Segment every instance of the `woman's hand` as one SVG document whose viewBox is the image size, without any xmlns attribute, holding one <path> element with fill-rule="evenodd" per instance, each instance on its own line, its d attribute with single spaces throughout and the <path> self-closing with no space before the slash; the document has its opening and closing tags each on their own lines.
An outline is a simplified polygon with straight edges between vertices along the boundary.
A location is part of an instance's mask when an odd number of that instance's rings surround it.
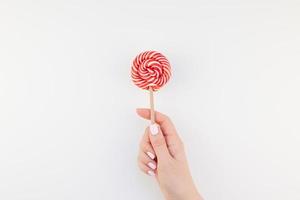
<svg viewBox="0 0 300 200">
<path fill-rule="evenodd" d="M 174 126 L 169 118 L 162 113 L 156 112 L 155 115 L 157 124 L 151 125 L 147 127 L 140 144 L 138 159 L 138 164 L 141 170 L 148 175 L 155 176 L 159 184 L 161 190 L 167 200 L 202 200 L 202 198 L 198 192 L 193 182 L 189 169 L 182 142 L 178 135 Z M 138 115 L 146 119 L 150 118 L 150 109 L 137 109 Z"/>
</svg>

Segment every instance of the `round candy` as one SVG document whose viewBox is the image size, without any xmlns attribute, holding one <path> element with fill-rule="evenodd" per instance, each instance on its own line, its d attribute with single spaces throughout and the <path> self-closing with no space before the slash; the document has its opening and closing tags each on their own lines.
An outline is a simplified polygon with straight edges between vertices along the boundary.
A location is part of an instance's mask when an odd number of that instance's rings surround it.
<svg viewBox="0 0 300 200">
<path fill-rule="evenodd" d="M 165 56 L 158 52 L 154 51 L 145 51 L 147 52 L 143 52 L 136 57 L 133 62 L 131 69 L 131 76 L 133 81 L 135 85 L 142 89 L 149 90 L 151 86 L 153 91 L 156 91 L 166 84 L 169 79 L 171 75 L 171 68 L 169 62 Z"/>
</svg>

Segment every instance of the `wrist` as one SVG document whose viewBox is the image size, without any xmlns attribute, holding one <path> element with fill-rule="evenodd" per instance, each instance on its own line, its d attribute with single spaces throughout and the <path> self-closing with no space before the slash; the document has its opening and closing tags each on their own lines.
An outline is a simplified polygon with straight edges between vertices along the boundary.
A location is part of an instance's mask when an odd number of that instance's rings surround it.
<svg viewBox="0 0 300 200">
<path fill-rule="evenodd" d="M 203 199 L 195 187 L 193 187 L 193 189 L 185 195 L 185 197 L 181 200 L 203 200 Z"/>
<path fill-rule="evenodd" d="M 185 191 L 178 192 L 174 193 L 165 193 L 166 200 L 203 200 L 203 199 L 200 194 L 197 190 L 195 186 L 193 185 L 187 188 L 190 188 Z"/>
</svg>

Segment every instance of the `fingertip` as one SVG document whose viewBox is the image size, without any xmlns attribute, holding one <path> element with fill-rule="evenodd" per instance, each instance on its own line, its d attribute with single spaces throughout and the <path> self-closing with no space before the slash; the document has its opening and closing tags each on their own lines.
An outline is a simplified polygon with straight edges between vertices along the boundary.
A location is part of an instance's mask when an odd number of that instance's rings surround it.
<svg viewBox="0 0 300 200">
<path fill-rule="evenodd" d="M 157 135 L 159 133 L 159 129 L 160 129 L 159 125 L 155 123 L 156 124 L 152 124 L 148 127 L 151 134 L 153 135 Z"/>
<path fill-rule="evenodd" d="M 150 169 L 147 173 L 148 175 L 154 177 L 155 175 L 155 173 L 151 170 Z"/>
<path fill-rule="evenodd" d="M 140 115 L 141 109 L 140 108 L 136 108 L 136 113 L 139 117 Z"/>
<path fill-rule="evenodd" d="M 149 114 L 149 109 L 143 108 L 136 108 L 136 112 L 140 117 L 147 118 L 147 117 Z"/>
<path fill-rule="evenodd" d="M 149 151 L 146 152 L 146 153 L 150 159 L 154 160 L 156 156 L 155 155 L 155 154 Z"/>
<path fill-rule="evenodd" d="M 142 112 L 143 110 L 143 108 L 136 108 L 136 113 L 138 114 Z"/>
</svg>

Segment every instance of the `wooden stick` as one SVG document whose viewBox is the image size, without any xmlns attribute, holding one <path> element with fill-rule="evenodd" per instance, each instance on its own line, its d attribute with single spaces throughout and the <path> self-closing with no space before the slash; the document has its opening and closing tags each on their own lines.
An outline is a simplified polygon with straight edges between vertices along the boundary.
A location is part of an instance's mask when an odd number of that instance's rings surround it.
<svg viewBox="0 0 300 200">
<path fill-rule="evenodd" d="M 153 91 L 152 87 L 149 87 L 150 102 L 150 116 L 151 124 L 154 124 L 155 122 L 155 118 L 154 103 Z"/>
</svg>

